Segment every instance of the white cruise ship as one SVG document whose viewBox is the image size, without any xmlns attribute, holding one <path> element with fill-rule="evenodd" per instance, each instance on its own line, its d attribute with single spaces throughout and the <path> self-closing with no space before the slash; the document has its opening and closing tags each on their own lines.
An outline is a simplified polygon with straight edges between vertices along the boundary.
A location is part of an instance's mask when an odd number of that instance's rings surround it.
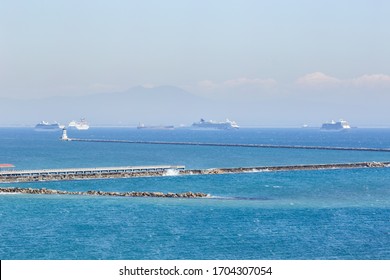
<svg viewBox="0 0 390 280">
<path fill-rule="evenodd" d="M 351 128 L 347 121 L 341 120 L 337 122 L 332 120 L 333 121 L 329 122 L 323 123 L 321 129 L 327 131 L 339 131 L 346 130 Z"/>
<path fill-rule="evenodd" d="M 58 123 L 57 122 L 51 123 L 44 121 L 42 121 L 35 126 L 35 131 L 57 131 L 61 130 L 64 126 L 62 126 Z"/>
<path fill-rule="evenodd" d="M 79 121 L 72 121 L 68 124 L 68 128 L 71 129 L 83 130 L 87 130 L 89 129 L 89 125 L 85 119 L 83 118 Z"/>
<path fill-rule="evenodd" d="M 238 129 L 239 127 L 236 122 L 228 120 L 227 118 L 225 122 L 218 122 L 210 120 L 211 121 L 206 121 L 203 119 L 199 120 L 201 121 L 192 124 L 192 128 L 197 129 L 226 129 L 224 130 L 231 129 Z"/>
</svg>

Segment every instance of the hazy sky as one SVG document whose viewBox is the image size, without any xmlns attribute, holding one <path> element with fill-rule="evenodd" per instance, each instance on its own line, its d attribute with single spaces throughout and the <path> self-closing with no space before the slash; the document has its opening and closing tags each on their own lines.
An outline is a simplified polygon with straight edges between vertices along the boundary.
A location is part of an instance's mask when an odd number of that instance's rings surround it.
<svg viewBox="0 0 390 280">
<path fill-rule="evenodd" d="M 364 99 L 374 93 L 379 103 L 390 102 L 390 1 L 384 0 L 271 0 L 204 1 L 200 0 L 130 1 L 64 0 L 54 1 L 0 0 L 0 97 L 29 98 L 64 95 L 82 95 L 94 93 L 120 91 L 139 85 L 149 86 L 168 85 L 178 86 L 198 95 L 217 97 L 239 94 L 261 97 L 270 95 L 297 94 L 299 99 L 316 92 L 320 94 L 336 93 L 340 100 L 349 100 L 354 92 Z"/>
</svg>

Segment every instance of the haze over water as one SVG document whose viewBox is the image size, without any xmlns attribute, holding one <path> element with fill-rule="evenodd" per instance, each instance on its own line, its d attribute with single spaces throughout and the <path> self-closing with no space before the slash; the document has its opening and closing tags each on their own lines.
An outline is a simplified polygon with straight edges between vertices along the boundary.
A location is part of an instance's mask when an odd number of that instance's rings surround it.
<svg viewBox="0 0 390 280">
<path fill-rule="evenodd" d="M 42 120 L 65 123 L 85 116 L 94 125 L 136 125 L 140 122 L 151 125 L 166 124 L 189 124 L 202 118 L 222 121 L 229 118 L 244 126 L 279 127 L 320 126 L 323 122 L 342 118 L 359 127 L 389 127 L 388 112 L 390 81 L 390 36 L 388 11 L 390 7 L 388 1 L 375 0 L 343 1 L 226 1 L 142 1 L 61 1 L 32 3 L 28 1 L 6 1 L 1 2 L 0 17 L 0 110 L 5 113 L 0 120 L 0 125 L 34 125 Z"/>
</svg>

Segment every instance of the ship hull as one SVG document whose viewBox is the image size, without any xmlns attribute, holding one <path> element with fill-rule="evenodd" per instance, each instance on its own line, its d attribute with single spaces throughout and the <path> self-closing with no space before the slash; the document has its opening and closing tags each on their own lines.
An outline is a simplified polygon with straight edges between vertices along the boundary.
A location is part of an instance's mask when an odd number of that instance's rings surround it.
<svg viewBox="0 0 390 280">
<path fill-rule="evenodd" d="M 341 121 L 337 122 L 332 121 L 332 122 L 322 124 L 321 130 L 324 131 L 345 131 L 351 128 L 349 124 L 345 121 Z"/>
<path fill-rule="evenodd" d="M 204 121 L 206 120 L 202 119 L 200 120 L 202 121 L 195 123 L 193 123 L 191 127 L 191 128 L 195 129 L 210 130 L 234 130 L 239 128 L 239 126 L 233 121 L 226 120 L 226 122 Z"/>
<path fill-rule="evenodd" d="M 56 131 L 60 131 L 62 129 L 60 125 L 57 123 L 49 123 L 43 122 L 38 124 L 37 124 L 34 129 L 36 131 L 49 132 Z"/>
</svg>

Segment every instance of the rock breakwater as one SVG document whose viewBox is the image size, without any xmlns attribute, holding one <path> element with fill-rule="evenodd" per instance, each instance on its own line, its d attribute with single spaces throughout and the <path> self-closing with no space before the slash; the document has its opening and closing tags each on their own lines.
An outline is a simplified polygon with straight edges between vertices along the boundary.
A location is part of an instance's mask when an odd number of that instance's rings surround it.
<svg viewBox="0 0 390 280">
<path fill-rule="evenodd" d="M 83 142 L 90 142 L 113 143 L 141 144 L 156 145 L 178 145 L 201 146 L 205 146 L 236 147 L 259 148 L 266 148 L 289 149 L 329 150 L 352 151 L 382 152 L 390 152 L 390 148 L 381 148 L 359 147 L 347 147 L 325 146 L 316 146 L 294 145 L 284 145 L 262 144 L 236 143 L 218 143 L 196 142 L 188 142 L 166 141 L 138 141 L 126 140 L 104 139 L 91 139 L 71 138 L 67 138 L 66 141 Z"/>
<path fill-rule="evenodd" d="M 300 165 L 278 166 L 241 167 L 221 168 L 199 169 L 191 169 L 187 170 L 183 169 L 176 169 L 173 173 L 170 169 L 163 171 L 124 172 L 106 173 L 94 172 L 92 171 L 87 173 L 57 174 L 49 170 L 45 170 L 45 174 L 35 174 L 27 175 L 19 174 L 8 175 L 5 173 L 0 172 L 0 183 L 24 182 L 45 181 L 74 180 L 99 179 L 129 178 L 136 177 L 153 177 L 166 176 L 189 175 L 211 175 L 226 174 L 243 173 L 266 172 L 292 171 L 309 170 L 340 169 L 367 168 L 383 168 L 390 167 L 390 162 L 356 162 L 354 163 L 340 163 L 320 164 Z"/>
<path fill-rule="evenodd" d="M 262 172 L 292 171 L 307 170 L 339 169 L 365 168 L 381 168 L 390 167 L 390 162 L 358 162 L 356 163 L 340 163 L 322 164 L 300 165 L 278 166 L 247 167 L 225 168 L 197 169 L 199 170 L 181 170 L 179 174 L 186 175 L 184 174 L 193 175 L 211 175 L 220 174 L 239 173 Z"/>
<path fill-rule="evenodd" d="M 105 196 L 128 197 L 150 197 L 173 198 L 203 198 L 211 196 L 204 193 L 197 192 L 197 193 L 190 192 L 180 193 L 176 193 L 148 192 L 108 192 L 96 190 L 82 191 L 69 191 L 57 190 L 42 188 L 38 189 L 34 188 L 12 188 L 0 188 L 0 193 L 15 194 L 30 194 L 53 195 L 74 195 L 97 196 Z"/>
</svg>

